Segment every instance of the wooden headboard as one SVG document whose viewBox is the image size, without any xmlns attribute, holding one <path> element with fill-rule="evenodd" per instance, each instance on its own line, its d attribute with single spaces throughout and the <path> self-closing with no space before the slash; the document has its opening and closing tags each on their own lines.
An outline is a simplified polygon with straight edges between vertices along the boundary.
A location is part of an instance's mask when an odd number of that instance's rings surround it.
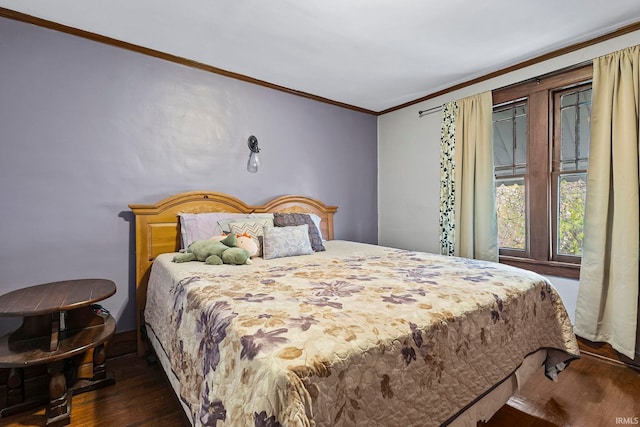
<svg viewBox="0 0 640 427">
<path fill-rule="evenodd" d="M 135 215 L 136 221 L 136 315 L 137 352 L 139 356 L 145 355 L 145 344 L 142 339 L 143 314 L 146 303 L 147 286 L 152 263 L 156 256 L 163 253 L 177 252 L 181 247 L 180 235 L 179 213 L 229 212 L 240 213 L 270 213 L 281 212 L 316 213 L 321 219 L 321 233 L 326 240 L 333 240 L 333 216 L 337 209 L 337 206 L 329 206 L 317 200 L 303 196 L 282 196 L 274 199 L 261 206 L 251 206 L 232 196 L 222 193 L 202 191 L 192 191 L 170 196 L 155 204 L 148 205 L 136 204 L 128 205 Z"/>
</svg>

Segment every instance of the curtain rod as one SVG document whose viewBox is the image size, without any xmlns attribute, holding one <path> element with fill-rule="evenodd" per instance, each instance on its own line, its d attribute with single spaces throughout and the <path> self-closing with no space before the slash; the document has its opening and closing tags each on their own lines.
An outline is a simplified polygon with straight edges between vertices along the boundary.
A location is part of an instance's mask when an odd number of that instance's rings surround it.
<svg viewBox="0 0 640 427">
<path fill-rule="evenodd" d="M 424 115 L 425 115 L 440 111 L 443 109 L 443 106 L 437 106 L 427 109 L 418 111 L 419 117 L 421 117 Z"/>
<path fill-rule="evenodd" d="M 555 76 L 559 74 L 593 64 L 593 60 L 588 60 L 582 62 L 541 75 L 515 83 L 504 86 L 492 90 L 499 90 L 511 86 L 517 85 L 531 81 L 535 81 L 538 82 L 543 79 Z M 418 111 L 419 119 L 425 115 L 431 114 L 442 110 L 444 106 L 438 106 Z"/>
</svg>

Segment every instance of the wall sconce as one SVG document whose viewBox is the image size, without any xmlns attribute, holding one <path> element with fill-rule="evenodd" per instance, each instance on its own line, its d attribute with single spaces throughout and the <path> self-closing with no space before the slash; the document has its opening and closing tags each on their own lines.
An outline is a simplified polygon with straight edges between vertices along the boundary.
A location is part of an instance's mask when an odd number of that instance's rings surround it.
<svg viewBox="0 0 640 427">
<path fill-rule="evenodd" d="M 247 171 L 251 173 L 257 173 L 260 163 L 258 155 L 260 151 L 257 138 L 252 135 L 248 139 L 248 146 L 251 152 L 248 160 L 247 167 Z"/>
</svg>

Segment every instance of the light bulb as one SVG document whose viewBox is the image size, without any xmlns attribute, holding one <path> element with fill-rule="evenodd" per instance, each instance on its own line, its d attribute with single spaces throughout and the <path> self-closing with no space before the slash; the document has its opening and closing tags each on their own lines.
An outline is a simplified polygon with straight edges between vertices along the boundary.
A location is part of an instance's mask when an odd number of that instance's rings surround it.
<svg viewBox="0 0 640 427">
<path fill-rule="evenodd" d="M 247 171 L 251 173 L 256 173 L 258 170 L 260 163 L 258 155 L 258 154 L 259 153 L 251 151 L 249 159 L 247 165 Z"/>
</svg>

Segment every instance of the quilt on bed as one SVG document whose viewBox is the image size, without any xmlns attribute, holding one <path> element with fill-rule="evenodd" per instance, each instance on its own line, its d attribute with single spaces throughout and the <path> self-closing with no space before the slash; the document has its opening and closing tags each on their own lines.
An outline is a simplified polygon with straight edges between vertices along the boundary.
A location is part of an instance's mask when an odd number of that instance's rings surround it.
<svg viewBox="0 0 640 427">
<path fill-rule="evenodd" d="M 145 320 L 161 344 L 180 383 L 179 397 L 191 411 L 191 422 L 198 426 L 383 426 L 440 425 L 512 373 L 527 355 L 541 348 L 551 349 L 544 367 L 551 378 L 579 353 L 572 327 L 562 302 L 553 287 L 539 275 L 498 264 L 341 241 L 326 242 L 327 251 L 312 255 L 269 260 L 255 259 L 254 265 L 232 266 L 210 266 L 195 262 L 179 264 L 171 263 L 172 254 L 163 254 L 155 260 L 149 284 Z"/>
</svg>

